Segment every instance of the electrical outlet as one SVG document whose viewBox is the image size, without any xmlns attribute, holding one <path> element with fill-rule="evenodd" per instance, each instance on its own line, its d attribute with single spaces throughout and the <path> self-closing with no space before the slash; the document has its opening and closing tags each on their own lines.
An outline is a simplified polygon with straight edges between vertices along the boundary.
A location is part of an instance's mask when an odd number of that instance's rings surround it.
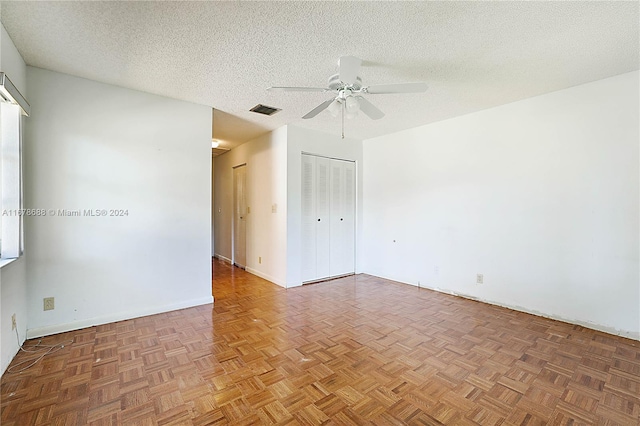
<svg viewBox="0 0 640 426">
<path fill-rule="evenodd" d="M 259 264 L 263 263 L 262 262 L 262 258 L 260 256 L 259 258 Z"/>
<path fill-rule="evenodd" d="M 477 276 L 476 283 L 479 284 L 483 284 L 483 274 L 477 274 Z"/>
<path fill-rule="evenodd" d="M 51 310 L 55 310 L 54 297 L 47 297 L 49 298 L 44 298 L 43 301 L 44 308 L 43 309 L 44 311 Z"/>
<path fill-rule="evenodd" d="M 12 324 L 12 330 L 15 330 L 17 327 L 16 318 L 16 314 L 14 313 L 11 318 Z"/>
</svg>

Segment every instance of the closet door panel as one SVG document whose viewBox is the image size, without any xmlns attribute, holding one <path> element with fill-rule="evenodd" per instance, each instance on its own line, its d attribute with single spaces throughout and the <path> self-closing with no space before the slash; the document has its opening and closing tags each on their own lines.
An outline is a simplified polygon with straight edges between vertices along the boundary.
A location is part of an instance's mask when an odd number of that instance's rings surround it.
<svg viewBox="0 0 640 426">
<path fill-rule="evenodd" d="M 344 231 L 344 219 L 343 215 L 345 200 L 345 178 L 344 174 L 345 170 L 344 165 L 347 162 L 336 160 L 331 160 L 331 247 L 330 251 L 331 263 L 331 276 L 335 276 L 345 274 L 344 269 L 344 258 L 345 254 L 344 239 L 343 235 Z"/>
<path fill-rule="evenodd" d="M 301 231 L 302 245 L 301 259 L 302 263 L 302 282 L 309 281 L 317 279 L 316 258 L 316 229 L 317 225 L 316 204 L 316 157 L 302 154 L 302 227 Z"/>
<path fill-rule="evenodd" d="M 355 273 L 355 231 L 356 197 L 356 168 L 354 162 L 344 162 L 343 166 L 344 176 L 344 192 L 342 216 L 342 223 L 341 237 L 343 248 L 343 261 L 342 266 L 343 274 Z"/>
<path fill-rule="evenodd" d="M 334 276 L 350 274 L 355 272 L 355 163 L 347 161 L 335 160 L 332 166 L 336 179 L 332 184 L 332 188 L 334 192 L 332 196 L 336 206 L 332 211 L 332 224 L 334 224 L 331 240 L 332 254 L 331 275 Z"/>
<path fill-rule="evenodd" d="M 330 172 L 331 160 L 326 158 L 316 157 L 316 213 L 317 217 L 316 222 L 316 271 L 317 279 L 325 278 L 330 276 L 330 244 L 331 240 L 330 227 L 331 205 L 331 185 Z"/>
</svg>

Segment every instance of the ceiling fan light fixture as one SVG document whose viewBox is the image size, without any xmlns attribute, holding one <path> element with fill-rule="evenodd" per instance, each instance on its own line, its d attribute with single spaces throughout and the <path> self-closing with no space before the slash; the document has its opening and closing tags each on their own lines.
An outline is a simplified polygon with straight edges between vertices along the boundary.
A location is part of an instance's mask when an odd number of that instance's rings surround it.
<svg viewBox="0 0 640 426">
<path fill-rule="evenodd" d="M 355 116 L 358 112 L 360 108 L 360 106 L 358 101 L 354 96 L 350 96 L 348 97 L 347 97 L 345 102 L 346 110 L 347 114 Z"/>
<path fill-rule="evenodd" d="M 334 117 L 336 117 L 340 114 L 342 107 L 342 103 L 340 99 L 336 98 L 327 108 L 328 112 Z"/>
<path fill-rule="evenodd" d="M 220 143 L 220 141 L 216 139 L 212 139 L 211 143 L 212 149 L 215 149 L 219 147 Z"/>
</svg>

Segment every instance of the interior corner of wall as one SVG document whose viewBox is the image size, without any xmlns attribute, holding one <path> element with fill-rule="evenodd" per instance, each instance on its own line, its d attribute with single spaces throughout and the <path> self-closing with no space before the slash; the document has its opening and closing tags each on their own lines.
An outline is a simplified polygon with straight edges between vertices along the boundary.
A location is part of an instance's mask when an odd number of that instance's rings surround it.
<svg viewBox="0 0 640 426">
<path fill-rule="evenodd" d="M 302 282 L 288 282 L 286 283 L 285 284 L 285 288 L 289 288 L 298 287 L 302 285 Z"/>
</svg>

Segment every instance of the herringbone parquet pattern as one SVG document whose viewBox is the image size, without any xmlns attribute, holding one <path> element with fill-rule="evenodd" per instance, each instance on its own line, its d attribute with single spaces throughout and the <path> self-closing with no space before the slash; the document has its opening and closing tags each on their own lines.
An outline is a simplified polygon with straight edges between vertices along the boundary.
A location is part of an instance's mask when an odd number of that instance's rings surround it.
<svg viewBox="0 0 640 426">
<path fill-rule="evenodd" d="M 73 339 L 73 343 L 22 373 L 6 373 L 2 379 L 1 425 L 157 425 L 259 424 L 496 425 L 640 424 L 640 342 L 629 340 L 546 319 L 362 275 L 286 290 L 215 260 L 213 288 L 216 306 L 209 305 L 90 328 L 45 338 L 46 343 Z M 20 353 L 13 363 L 23 360 L 27 354 Z"/>
</svg>

